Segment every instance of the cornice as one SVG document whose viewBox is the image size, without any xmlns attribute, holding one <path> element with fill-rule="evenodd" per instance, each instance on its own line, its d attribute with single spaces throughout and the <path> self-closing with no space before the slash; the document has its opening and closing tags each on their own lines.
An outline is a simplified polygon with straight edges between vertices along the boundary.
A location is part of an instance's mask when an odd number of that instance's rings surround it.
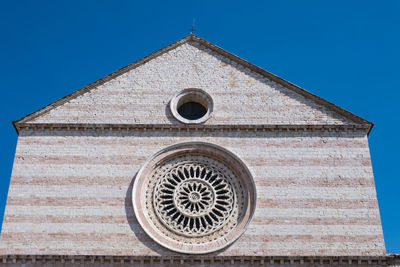
<svg viewBox="0 0 400 267">
<path fill-rule="evenodd" d="M 247 124 L 225 125 L 199 125 L 167 124 L 92 124 L 70 123 L 66 124 L 62 123 L 23 123 L 13 122 L 13 124 L 18 134 L 19 134 L 20 130 L 80 130 L 119 131 L 133 130 L 140 131 L 153 131 L 157 130 L 162 131 L 172 131 L 177 132 L 186 131 L 190 132 L 195 131 L 203 131 L 207 132 L 220 131 L 245 131 L 249 132 L 266 131 L 364 131 L 369 134 L 370 124 L 357 124 L 335 125 L 315 125 L 311 124 L 307 125 L 286 125 L 282 124 L 278 125 L 255 125 Z"/>
<path fill-rule="evenodd" d="M 223 264 L 227 263 L 232 265 L 236 264 L 240 265 L 247 264 L 251 265 L 256 264 L 266 265 L 271 264 L 277 265 L 300 264 L 317 264 L 330 266 L 339 264 L 348 265 L 357 265 L 392 266 L 397 265 L 400 258 L 400 254 L 390 254 L 392 255 L 374 256 L 201 256 L 189 255 L 185 256 L 181 255 L 173 256 L 123 256 L 101 255 L 0 255 L 1 260 L 0 263 L 4 264 L 13 263 L 19 263 L 23 264 L 28 263 L 71 263 L 82 264 L 86 263 L 129 264 L 133 264 L 137 263 L 142 264 L 186 264 Z"/>
</svg>

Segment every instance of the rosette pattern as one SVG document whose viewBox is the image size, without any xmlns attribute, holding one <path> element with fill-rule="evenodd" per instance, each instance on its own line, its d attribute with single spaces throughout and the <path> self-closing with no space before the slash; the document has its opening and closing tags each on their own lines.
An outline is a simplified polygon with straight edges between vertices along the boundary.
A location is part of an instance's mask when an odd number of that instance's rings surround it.
<svg viewBox="0 0 400 267">
<path fill-rule="evenodd" d="M 142 228 L 154 241 L 168 249 L 181 253 L 196 254 L 210 253 L 232 244 L 245 230 L 255 212 L 256 194 L 255 185 L 251 173 L 243 162 L 231 152 L 217 145 L 203 142 L 188 142 L 177 144 L 164 148 L 149 158 L 136 175 L 132 191 L 132 203 L 138 222 Z"/>
<path fill-rule="evenodd" d="M 233 185 L 228 177 L 214 166 L 203 163 L 186 161 L 177 164 L 170 169 L 163 176 L 156 184 L 153 193 L 153 201 L 155 213 L 161 222 L 168 228 L 178 234 L 190 237 L 198 237 L 210 234 L 218 230 L 225 225 L 234 211 L 237 196 Z"/>
</svg>

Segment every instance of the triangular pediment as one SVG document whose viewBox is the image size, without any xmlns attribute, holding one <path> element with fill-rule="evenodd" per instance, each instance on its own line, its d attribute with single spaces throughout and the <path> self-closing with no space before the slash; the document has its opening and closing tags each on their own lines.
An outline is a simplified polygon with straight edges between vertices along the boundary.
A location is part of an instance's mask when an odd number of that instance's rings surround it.
<svg viewBox="0 0 400 267">
<path fill-rule="evenodd" d="M 201 88 L 213 98 L 214 108 L 212 116 L 204 125 L 367 125 L 372 128 L 371 123 L 260 68 L 194 35 L 190 35 L 83 88 L 15 122 L 15 124 L 112 124 L 178 125 L 181 123 L 172 116 L 168 103 L 175 94 L 187 88 Z"/>
</svg>

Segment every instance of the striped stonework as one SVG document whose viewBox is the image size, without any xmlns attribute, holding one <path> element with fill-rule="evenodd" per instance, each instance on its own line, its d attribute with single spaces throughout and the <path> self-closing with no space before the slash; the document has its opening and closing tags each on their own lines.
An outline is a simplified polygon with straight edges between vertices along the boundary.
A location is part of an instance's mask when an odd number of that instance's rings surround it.
<svg viewBox="0 0 400 267">
<path fill-rule="evenodd" d="M 128 131 L 75 131 L 33 130 L 20 132 L 0 245 L 0 253 L 13 255 L 17 252 L 25 254 L 53 253 L 58 254 L 173 255 L 177 254 L 159 246 L 148 237 L 137 222 L 132 209 L 131 198 L 132 183 L 139 168 L 151 155 L 167 146 L 188 141 L 206 141 L 226 148 L 241 158 L 254 176 L 258 199 L 254 217 L 247 230 L 234 244 L 218 254 L 230 256 L 239 255 L 385 255 L 385 250 L 367 140 L 364 132 L 339 133 L 327 132 L 183 132 L 156 131 L 152 132 Z"/>
</svg>

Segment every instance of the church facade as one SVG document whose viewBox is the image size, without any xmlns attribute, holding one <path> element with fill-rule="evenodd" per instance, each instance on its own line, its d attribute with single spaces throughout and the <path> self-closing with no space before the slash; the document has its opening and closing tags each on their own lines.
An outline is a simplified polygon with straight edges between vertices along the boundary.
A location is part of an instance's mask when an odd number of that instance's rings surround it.
<svg viewBox="0 0 400 267">
<path fill-rule="evenodd" d="M 14 126 L 19 136 L 0 240 L 2 263 L 12 266 L 53 264 L 58 265 L 109 265 L 160 266 L 193 265 L 204 266 L 341 265 L 396 266 L 399 257 L 386 254 L 367 137 L 373 124 L 192 34 L 61 99 L 15 122 Z"/>
</svg>

